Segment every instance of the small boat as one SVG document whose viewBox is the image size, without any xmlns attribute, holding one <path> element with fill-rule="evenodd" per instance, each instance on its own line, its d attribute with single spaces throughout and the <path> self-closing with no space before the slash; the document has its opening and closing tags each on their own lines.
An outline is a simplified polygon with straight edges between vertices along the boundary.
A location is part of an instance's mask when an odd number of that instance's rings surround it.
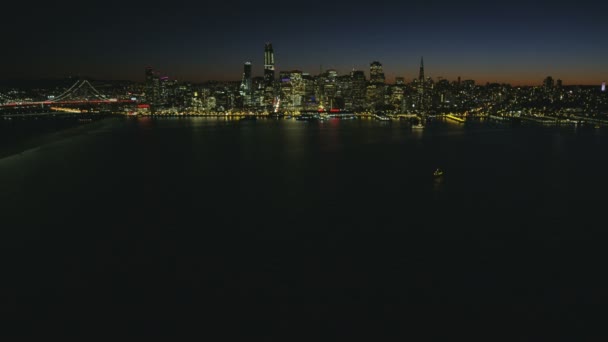
<svg viewBox="0 0 608 342">
<path fill-rule="evenodd" d="M 319 119 L 319 115 L 316 115 L 305 113 L 297 116 L 296 115 L 296 120 L 301 121 L 312 121 L 317 120 Z"/>
<path fill-rule="evenodd" d="M 438 168 L 434 171 L 433 176 L 436 178 L 441 177 L 443 175 L 443 171 Z"/>
<path fill-rule="evenodd" d="M 419 123 L 420 124 L 413 125 L 411 126 L 413 130 L 414 129 L 424 129 L 424 125 L 423 125 Z"/>
<path fill-rule="evenodd" d="M 285 117 L 286 116 L 282 113 L 272 113 L 271 115 L 270 113 L 268 117 L 274 119 L 280 119 Z"/>
</svg>

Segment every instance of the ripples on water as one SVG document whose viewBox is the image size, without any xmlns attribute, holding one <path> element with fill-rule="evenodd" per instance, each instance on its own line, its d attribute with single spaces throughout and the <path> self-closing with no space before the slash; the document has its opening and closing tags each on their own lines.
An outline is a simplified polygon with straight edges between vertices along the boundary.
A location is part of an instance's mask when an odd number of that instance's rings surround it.
<svg viewBox="0 0 608 342">
<path fill-rule="evenodd" d="M 5 305 L 3 309 L 14 331 L 85 332 L 104 330 L 117 334 L 187 334 L 283 338 L 289 340 L 330 336 L 335 338 L 402 336 L 452 337 L 461 334 L 516 338 L 578 336 L 595 321 L 590 312 L 602 297 L 606 285 L 601 276 L 603 247 L 603 198 L 608 186 L 600 179 L 606 164 L 607 139 L 604 131 L 524 127 L 515 129 L 485 125 L 463 126 L 438 122 L 417 133 L 405 123 L 365 121 L 298 122 L 294 120 L 243 122 L 208 119 L 145 119 L 107 121 L 84 134 L 47 143 L 37 149 L 0 160 L 3 260 Z M 437 166 L 446 172 L 440 180 L 431 176 Z"/>
</svg>

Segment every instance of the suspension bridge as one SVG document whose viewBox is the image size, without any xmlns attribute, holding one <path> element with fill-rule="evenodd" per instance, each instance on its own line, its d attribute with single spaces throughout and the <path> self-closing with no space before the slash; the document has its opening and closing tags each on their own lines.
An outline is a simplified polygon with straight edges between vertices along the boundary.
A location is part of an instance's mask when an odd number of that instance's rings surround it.
<svg viewBox="0 0 608 342">
<path fill-rule="evenodd" d="M 96 105 L 121 103 L 125 104 L 134 103 L 137 101 L 110 98 L 100 92 L 87 80 L 78 80 L 70 87 L 58 96 L 51 96 L 48 100 L 40 101 L 18 101 L 12 100 L 5 95 L 0 95 L 0 108 L 23 108 L 39 106 L 91 106 Z"/>
</svg>

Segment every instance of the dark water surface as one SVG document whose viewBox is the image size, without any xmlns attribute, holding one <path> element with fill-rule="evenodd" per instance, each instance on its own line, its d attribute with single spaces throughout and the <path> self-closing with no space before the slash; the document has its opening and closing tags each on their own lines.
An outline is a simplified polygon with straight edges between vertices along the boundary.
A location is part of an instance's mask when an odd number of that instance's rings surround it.
<svg viewBox="0 0 608 342">
<path fill-rule="evenodd" d="M 399 122 L 353 121 L 304 122 L 263 120 L 242 122 L 207 119 L 141 119 L 135 120 L 109 119 L 85 132 L 0 160 L 0 185 L 2 293 L 5 334 L 166 335 L 195 334 L 221 341 L 237 337 L 258 340 L 397 340 L 417 336 L 416 341 L 484 337 L 489 341 L 578 340 L 600 325 L 607 302 L 606 261 L 606 217 L 608 133 L 602 129 L 513 128 L 479 124 L 465 126 L 438 122 L 418 132 Z M 444 178 L 435 181 L 431 174 L 437 166 L 445 170 Z"/>
</svg>

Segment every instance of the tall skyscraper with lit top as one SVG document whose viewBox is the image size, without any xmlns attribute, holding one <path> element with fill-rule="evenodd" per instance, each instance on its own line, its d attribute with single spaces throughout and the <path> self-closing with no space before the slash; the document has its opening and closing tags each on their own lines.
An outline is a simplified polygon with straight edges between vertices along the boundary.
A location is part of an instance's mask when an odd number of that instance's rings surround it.
<svg viewBox="0 0 608 342">
<path fill-rule="evenodd" d="M 271 43 L 266 43 L 265 47 L 264 62 L 264 78 L 267 86 L 274 82 L 275 74 L 274 51 Z"/>
<path fill-rule="evenodd" d="M 252 66 L 251 62 L 245 62 L 244 66 L 243 79 L 244 82 L 248 91 L 252 89 Z"/>
<path fill-rule="evenodd" d="M 265 43 L 264 64 L 264 77 L 265 93 L 264 98 L 266 105 L 272 105 L 274 101 L 274 92 L 275 70 L 274 51 L 271 43 Z"/>
<path fill-rule="evenodd" d="M 250 105 L 252 101 L 253 90 L 252 79 L 252 67 L 251 62 L 246 62 L 244 65 L 244 70 L 241 84 L 240 89 L 240 93 L 242 97 L 243 95 L 245 105 Z"/>
</svg>

